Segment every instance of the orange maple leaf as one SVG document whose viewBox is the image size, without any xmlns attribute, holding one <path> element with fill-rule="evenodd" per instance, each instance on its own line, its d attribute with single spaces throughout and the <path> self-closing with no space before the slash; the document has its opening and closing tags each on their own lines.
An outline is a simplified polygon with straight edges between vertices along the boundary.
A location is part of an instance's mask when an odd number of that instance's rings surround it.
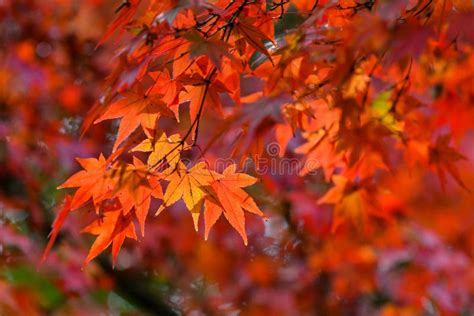
<svg viewBox="0 0 474 316">
<path fill-rule="evenodd" d="M 274 43 L 274 41 L 264 33 L 257 28 L 251 24 L 242 20 L 238 20 L 240 21 L 236 24 L 236 29 L 245 39 L 251 46 L 261 53 L 268 57 L 268 58 L 273 65 L 274 63 L 270 54 L 265 46 L 262 41 L 263 40 Z"/>
<path fill-rule="evenodd" d="M 55 241 L 64 222 L 67 216 L 71 210 L 71 203 L 72 199 L 70 195 L 66 195 L 63 204 L 56 217 L 52 225 L 52 228 L 49 236 L 49 240 L 47 245 L 43 253 L 42 258 L 42 262 L 44 262 L 49 254 L 50 251 Z"/>
<path fill-rule="evenodd" d="M 126 237 L 136 240 L 137 238 L 133 222 L 133 218 L 131 212 L 127 215 L 124 214 L 123 210 L 119 209 L 119 210 L 108 211 L 103 213 L 103 218 L 99 218 L 82 230 L 82 232 L 86 232 L 91 234 L 98 235 L 91 248 L 85 260 L 84 266 L 106 249 L 112 243 L 112 253 L 113 265 L 115 265 L 116 259 L 122 245 Z"/>
<path fill-rule="evenodd" d="M 141 230 L 142 235 L 144 237 L 145 221 L 149 211 L 152 196 L 156 198 L 163 198 L 163 194 L 160 182 L 151 180 L 151 178 L 155 178 L 160 176 L 148 171 L 147 166 L 142 163 L 138 158 L 134 157 L 133 164 L 126 164 L 119 167 L 116 172 L 120 174 L 119 179 L 117 182 L 117 196 L 122 206 L 122 208 L 125 216 L 134 208 Z"/>
<path fill-rule="evenodd" d="M 245 222 L 244 209 L 260 216 L 264 216 L 263 212 L 259 209 L 254 200 L 241 188 L 252 185 L 257 182 L 257 179 L 244 173 L 236 173 L 236 165 L 234 164 L 226 168 L 223 173 L 221 178 L 216 179 L 209 185 L 213 192 L 206 197 L 204 214 L 205 220 L 205 238 L 207 239 L 210 230 L 222 213 L 229 222 L 238 232 L 241 236 L 246 246 L 248 242 L 245 227 Z"/>
<path fill-rule="evenodd" d="M 78 187 L 74 195 L 70 204 L 71 211 L 81 206 L 91 198 L 93 198 L 94 205 L 97 206 L 99 202 L 107 198 L 113 186 L 113 179 L 107 176 L 107 172 L 106 168 L 107 164 L 105 157 L 101 154 L 98 159 L 92 158 L 78 158 L 76 159 L 85 170 L 82 170 L 73 175 L 65 181 L 62 185 L 58 186 L 58 189 Z"/>
<path fill-rule="evenodd" d="M 140 125 L 148 137 L 152 138 L 158 118 L 162 115 L 170 117 L 174 116 L 173 111 L 167 107 L 165 103 L 161 100 L 162 96 L 161 94 L 148 95 L 137 88 L 136 91 L 128 91 L 123 94 L 123 98 L 110 104 L 102 115 L 93 122 L 96 123 L 106 120 L 111 119 L 121 118 L 121 120 L 113 150 L 114 152 L 122 142 Z"/>
<path fill-rule="evenodd" d="M 217 112 L 221 116 L 223 116 L 222 104 L 218 93 L 228 92 L 224 84 L 218 80 L 214 80 L 211 84 L 206 84 L 204 78 L 197 80 L 202 82 L 199 84 L 185 85 L 186 91 L 181 91 L 180 98 L 180 102 L 190 101 L 189 109 L 190 113 L 191 122 L 193 122 L 197 119 L 199 111 L 203 111 L 203 106 L 209 109 L 211 108 Z"/>
<path fill-rule="evenodd" d="M 134 16 L 138 8 L 140 0 L 127 0 L 115 10 L 116 12 L 120 12 L 119 16 L 110 24 L 107 30 L 99 42 L 96 47 L 98 47 L 111 37 L 116 30 L 130 22 L 130 21 Z"/>
<path fill-rule="evenodd" d="M 374 216 L 389 221 L 393 220 L 389 214 L 385 214 L 380 203 L 377 199 L 380 193 L 377 193 L 377 188 L 370 183 L 368 179 L 363 180 L 358 183 L 354 183 L 344 176 L 338 175 L 334 175 L 332 178 L 334 185 L 325 195 L 318 200 L 319 205 L 325 203 L 334 205 L 334 217 L 331 231 L 335 232 L 341 224 L 347 221 L 351 222 L 357 230 L 367 233 L 369 228 L 369 217 Z"/>
<path fill-rule="evenodd" d="M 429 148 L 429 163 L 434 164 L 440 180 L 443 190 L 445 189 L 445 185 L 447 181 L 445 172 L 448 172 L 453 178 L 457 184 L 469 192 L 469 188 L 465 185 L 461 178 L 459 171 L 455 164 L 457 162 L 461 160 L 467 160 L 467 158 L 453 148 L 449 146 L 450 139 L 450 135 L 444 135 L 437 138 L 435 145 Z"/>
</svg>

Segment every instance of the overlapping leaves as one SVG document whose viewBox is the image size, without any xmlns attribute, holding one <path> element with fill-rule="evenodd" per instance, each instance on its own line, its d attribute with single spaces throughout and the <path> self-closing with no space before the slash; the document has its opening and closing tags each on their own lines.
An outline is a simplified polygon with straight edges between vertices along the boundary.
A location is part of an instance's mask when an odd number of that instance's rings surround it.
<svg viewBox="0 0 474 316">
<path fill-rule="evenodd" d="M 275 37 L 275 30 L 289 21 L 285 15 L 294 3 L 238 0 L 191 5 L 186 2 L 150 1 L 148 14 L 137 14 L 140 1 L 126 1 L 104 38 L 109 38 L 115 31 L 129 29 L 134 37 L 121 51 L 119 66 L 107 81 L 111 86 L 105 93 L 102 104 L 86 121 L 98 123 L 105 120 L 120 119 L 111 156 L 78 160 L 84 169 L 67 180 L 60 188 L 77 188 L 54 224 L 53 240 L 68 211 L 93 206 L 98 217 L 85 231 L 97 235 L 87 262 L 111 245 L 114 260 L 125 238 L 136 239 L 134 221 L 138 222 L 143 236 L 149 210 L 158 199 L 161 204 L 154 212 L 158 214 L 182 200 L 185 208 L 191 213 L 196 231 L 203 211 L 206 239 L 210 230 L 221 215 L 237 230 L 246 244 L 245 211 L 264 216 L 250 194 L 242 189 L 255 183 L 257 178 L 238 172 L 235 163 L 220 173 L 206 162 L 184 163 L 186 157 L 195 161 L 209 153 L 219 156 L 232 156 L 242 163 L 248 158 L 258 161 L 265 156 L 264 146 L 270 140 L 276 140 L 281 146 L 278 158 L 284 158 L 287 151 L 297 155 L 305 162 L 297 174 L 309 178 L 316 172 L 323 172 L 325 181 L 333 184 L 318 202 L 333 205 L 333 232 L 345 222 L 364 232 L 373 224 L 373 217 L 389 222 L 394 219 L 382 203 L 390 194 L 378 186 L 383 178 L 398 170 L 418 165 L 436 170 L 444 186 L 448 172 L 460 186 L 467 188 L 455 164 L 466 158 L 451 145 L 449 136 L 434 138 L 434 130 L 447 127 L 438 122 L 455 121 L 436 118 L 436 109 L 430 106 L 437 93 L 458 94 L 457 82 L 439 93 L 434 89 L 422 89 L 424 81 L 438 88 L 444 71 L 452 65 L 438 60 L 442 51 L 469 56 L 470 37 L 452 36 L 453 28 L 448 19 L 431 20 L 431 12 L 438 18 L 446 12 L 468 9 L 457 4 L 441 5 L 438 1 L 419 3 L 412 8 L 405 4 L 346 1 L 322 3 L 294 2 L 300 23 L 291 22 L 292 28 Z M 441 39 L 446 37 L 462 46 L 448 44 Z M 427 75 L 426 69 L 432 69 L 434 79 Z M 458 134 L 460 127 L 448 126 Z M 406 160 L 394 158 L 395 151 Z M 367 30 L 376 32 L 374 36 L 367 36 Z M 360 11 L 365 14 L 361 24 Z"/>
</svg>

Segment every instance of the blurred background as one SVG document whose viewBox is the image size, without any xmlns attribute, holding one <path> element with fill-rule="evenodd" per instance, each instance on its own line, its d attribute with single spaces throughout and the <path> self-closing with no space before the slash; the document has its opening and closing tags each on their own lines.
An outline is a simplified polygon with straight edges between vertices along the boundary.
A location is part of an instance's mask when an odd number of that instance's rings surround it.
<svg viewBox="0 0 474 316">
<path fill-rule="evenodd" d="M 322 175 L 313 175 L 304 180 L 284 177 L 269 178 L 250 190 L 269 218 L 265 223 L 254 217 L 248 217 L 249 246 L 245 248 L 236 232 L 224 221 L 218 222 L 208 241 L 192 229 L 191 218 L 184 208 L 149 220 L 146 235 L 139 243 L 125 244 L 112 270 L 108 251 L 83 269 L 82 264 L 94 237 L 79 233 L 85 223 L 83 217 L 73 213 L 67 220 L 52 252 L 44 264 L 39 265 L 51 225 L 64 193 L 55 188 L 79 168 L 74 157 L 95 157 L 101 152 L 110 152 L 111 137 L 105 125 L 95 126 L 80 140 L 80 127 L 83 117 L 99 97 L 104 80 L 112 67 L 113 48 L 107 45 L 94 49 L 112 18 L 119 1 L 99 0 L 0 0 L 0 315 L 342 315 L 474 315 L 474 198 L 460 188 L 450 185 L 443 194 L 435 176 L 422 171 L 397 175 L 397 183 L 383 180 L 404 203 L 403 210 L 395 202 L 392 206 L 400 221 L 375 231 L 369 236 L 330 234 L 332 209 L 313 203 L 326 188 Z M 471 161 L 474 157 L 473 134 L 469 133 L 459 140 L 461 150 Z M 468 161 L 462 165 L 463 179 L 470 188 L 474 183 L 474 169 Z M 288 192 L 289 184 L 298 190 Z M 273 194 L 265 191 L 271 185 Z"/>
</svg>

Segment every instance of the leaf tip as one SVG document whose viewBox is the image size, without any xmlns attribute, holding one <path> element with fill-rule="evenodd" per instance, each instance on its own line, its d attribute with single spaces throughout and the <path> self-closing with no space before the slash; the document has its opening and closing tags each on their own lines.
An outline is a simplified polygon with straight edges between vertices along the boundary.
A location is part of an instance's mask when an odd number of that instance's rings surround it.
<svg viewBox="0 0 474 316">
<path fill-rule="evenodd" d="M 164 205 L 160 205 L 160 206 L 156 212 L 155 211 L 155 216 L 157 216 L 167 207 Z"/>
<path fill-rule="evenodd" d="M 199 215 L 199 213 L 195 214 L 192 214 L 194 228 L 197 233 L 198 231 Z"/>
</svg>

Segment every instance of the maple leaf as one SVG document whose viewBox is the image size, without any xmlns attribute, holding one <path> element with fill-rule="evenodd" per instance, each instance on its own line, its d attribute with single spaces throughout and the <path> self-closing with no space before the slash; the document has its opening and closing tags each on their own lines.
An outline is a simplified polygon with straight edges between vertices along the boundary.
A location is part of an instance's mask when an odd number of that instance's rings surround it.
<svg viewBox="0 0 474 316">
<path fill-rule="evenodd" d="M 146 91 L 150 95 L 161 95 L 161 101 L 167 105 L 169 109 L 173 112 L 175 118 L 179 123 L 179 105 L 177 102 L 177 96 L 180 86 L 177 81 L 172 79 L 170 74 L 168 70 L 164 69 L 163 71 L 148 73 L 153 81 L 153 86 Z M 176 63 L 176 61 L 172 64 Z"/>
<path fill-rule="evenodd" d="M 91 198 L 92 198 L 95 206 L 101 201 L 108 197 L 113 185 L 114 180 L 110 177 L 107 176 L 107 169 L 106 171 L 107 162 L 102 154 L 100 154 L 99 159 L 93 158 L 78 158 L 76 159 L 85 170 L 82 170 L 73 175 L 57 188 L 57 189 L 78 187 L 74 195 L 70 204 L 71 211 L 81 206 Z"/>
<path fill-rule="evenodd" d="M 98 47 L 104 43 L 108 39 L 109 39 L 118 28 L 123 26 L 129 22 L 133 17 L 137 11 L 140 0 L 126 0 L 123 4 L 116 9 L 116 12 L 120 12 L 119 16 L 111 23 L 106 32 L 103 36 L 99 42 L 96 47 Z"/>
<path fill-rule="evenodd" d="M 64 222 L 67 216 L 71 210 L 71 204 L 72 198 L 70 195 L 66 195 L 63 202 L 63 205 L 59 211 L 52 225 L 52 228 L 49 236 L 49 240 L 47 245 L 43 253 L 42 258 L 42 262 L 44 262 L 48 256 L 51 249 L 55 241 Z"/>
<path fill-rule="evenodd" d="M 173 54 L 174 59 L 172 66 L 172 75 L 174 79 L 178 78 L 181 75 L 187 70 L 189 69 L 192 64 L 193 64 L 194 60 L 191 60 L 190 55 L 190 46 L 191 44 L 186 41 L 182 41 L 181 38 L 178 44 L 174 44 L 173 49 L 170 50 Z"/>
<path fill-rule="evenodd" d="M 228 57 L 231 61 L 236 62 L 236 60 L 233 55 L 229 53 L 230 45 L 225 42 L 218 40 L 208 40 L 204 38 L 197 32 L 191 32 L 186 34 L 186 38 L 191 44 L 189 48 L 190 54 L 190 58 L 194 59 L 199 56 L 205 55 L 209 58 L 216 68 L 220 68 L 223 56 Z"/>
<path fill-rule="evenodd" d="M 308 174 L 320 168 L 324 170 L 324 174 L 327 181 L 330 180 L 335 169 L 343 165 L 343 155 L 335 150 L 337 145 L 335 140 L 337 135 L 341 116 L 339 109 L 330 107 L 327 101 L 319 99 L 308 102 L 297 103 L 293 110 L 297 112 L 304 112 L 311 119 L 306 127 L 299 124 L 303 130 L 302 135 L 306 142 L 295 149 L 295 153 L 304 154 L 305 162 L 299 173 L 300 177 Z M 298 124 L 292 123 L 294 129 Z"/>
<path fill-rule="evenodd" d="M 120 209 L 118 210 L 103 212 L 103 217 L 97 219 L 92 223 L 83 229 L 81 232 L 93 234 L 98 236 L 94 242 L 85 260 L 84 266 L 106 249 L 112 243 L 112 253 L 113 265 L 115 265 L 117 256 L 126 237 L 136 240 L 137 238 L 134 225 L 132 219 L 132 214 L 125 215 L 123 211 Z"/>
<path fill-rule="evenodd" d="M 287 146 L 289 142 L 293 136 L 293 131 L 291 126 L 287 124 L 277 124 L 275 127 L 275 136 L 276 140 L 280 147 L 280 149 L 278 153 L 279 157 L 284 157 Z"/>
<path fill-rule="evenodd" d="M 265 46 L 262 42 L 262 40 L 266 40 L 266 41 L 274 43 L 275 42 L 264 33 L 249 23 L 241 20 L 240 19 L 236 26 L 236 30 L 245 38 L 248 43 L 258 51 L 268 57 L 268 58 L 273 65 L 274 63 L 270 54 Z"/>
<path fill-rule="evenodd" d="M 185 85 L 186 90 L 181 92 L 180 97 L 180 102 L 190 101 L 189 107 L 191 122 L 194 122 L 196 119 L 200 110 L 202 111 L 202 107 L 210 108 L 214 110 L 221 116 L 223 116 L 222 106 L 219 94 L 223 92 L 228 92 L 224 85 L 218 80 L 214 80 L 211 84 L 206 84 L 204 78 L 198 78 L 199 84 L 194 85 Z M 197 80 L 194 77 L 193 81 Z"/>
<path fill-rule="evenodd" d="M 255 184 L 258 180 L 252 176 L 242 173 L 236 173 L 236 165 L 232 164 L 224 170 L 222 177 L 214 180 L 210 185 L 213 193 L 207 196 L 205 202 L 205 209 L 204 213 L 205 221 L 205 238 L 207 239 L 210 230 L 222 213 L 228 221 L 238 232 L 241 236 L 246 246 L 248 242 L 245 227 L 245 221 L 244 210 L 251 212 L 260 216 L 264 216 L 263 212 L 259 209 L 255 202 L 242 188 Z"/>
<path fill-rule="evenodd" d="M 336 150 L 340 152 L 346 152 L 348 155 L 348 165 L 351 167 L 364 157 L 373 155 L 374 153 L 380 156 L 381 160 L 385 166 L 389 166 L 388 152 L 387 147 L 385 142 L 386 138 L 393 135 L 392 131 L 387 127 L 376 121 L 369 121 L 364 125 L 353 128 L 346 128 L 340 129 L 338 134 Z"/>
<path fill-rule="evenodd" d="M 336 146 L 329 136 L 332 131 L 332 127 L 329 130 L 321 129 L 312 133 L 307 133 L 303 134 L 308 141 L 295 149 L 295 153 L 305 154 L 305 161 L 302 169 L 300 170 L 299 175 L 303 176 L 321 168 L 325 171 L 325 177 L 328 181 L 332 177 L 334 170 L 338 167 L 342 165 L 342 155 L 337 153 L 335 149 Z"/>
<path fill-rule="evenodd" d="M 465 185 L 461 178 L 460 174 L 455 164 L 457 162 L 461 160 L 466 160 L 467 158 L 449 145 L 450 139 L 450 135 L 444 135 L 437 138 L 435 145 L 429 148 L 429 163 L 434 164 L 440 180 L 443 190 L 445 189 L 445 185 L 447 181 L 446 177 L 445 172 L 447 172 L 453 177 L 457 184 L 463 188 L 467 191 L 470 192 L 469 188 Z"/>
<path fill-rule="evenodd" d="M 166 191 L 163 198 L 163 203 L 156 212 L 156 216 L 167 207 L 172 205 L 182 198 L 187 208 L 191 213 L 196 231 L 198 230 L 199 210 L 200 203 L 202 199 L 207 193 L 204 187 L 217 179 L 222 178 L 219 174 L 208 169 L 204 162 L 200 162 L 188 170 L 186 166 L 180 161 L 175 169 L 172 170 L 168 175 L 164 177 L 164 180 L 169 181 Z"/>
<path fill-rule="evenodd" d="M 270 98 L 272 99 L 263 98 L 257 102 L 248 104 L 233 116 L 229 117 L 229 123 L 224 124 L 224 128 L 229 125 L 238 129 L 241 133 L 236 140 L 233 140 L 234 146 L 231 156 L 236 157 L 240 155 L 241 163 L 249 156 L 257 164 L 264 149 L 264 144 L 267 134 L 273 130 L 276 124 L 281 118 L 277 109 L 286 102 L 284 98 Z"/>
<path fill-rule="evenodd" d="M 112 119 L 121 118 L 121 120 L 113 150 L 116 151 L 119 145 L 139 126 L 141 126 L 146 135 L 151 138 L 158 118 L 162 115 L 173 117 L 174 113 L 165 105 L 161 99 L 162 95 L 148 95 L 142 92 L 137 87 L 137 91 L 131 90 L 123 93 L 123 98 L 110 104 L 102 115 L 93 122 L 98 123 L 105 120 Z"/>
<path fill-rule="evenodd" d="M 146 139 L 132 149 L 132 152 L 151 152 L 148 158 L 147 162 L 148 166 L 153 167 L 158 167 L 166 161 L 171 168 L 174 168 L 180 159 L 180 153 L 182 150 L 186 150 L 191 147 L 187 144 L 182 142 L 180 134 L 174 134 L 168 137 L 163 133 L 154 141 L 151 139 Z"/>
<path fill-rule="evenodd" d="M 325 195 L 318 200 L 318 204 L 334 204 L 334 218 L 331 231 L 335 232 L 341 224 L 348 220 L 351 221 L 355 228 L 366 233 L 368 232 L 369 226 L 369 216 L 373 216 L 382 218 L 388 221 L 392 220 L 391 216 L 384 213 L 376 198 L 379 194 L 377 189 L 370 183 L 368 179 L 363 180 L 358 183 L 354 183 L 344 176 L 338 175 L 334 175 L 332 178 L 334 185 Z"/>
<path fill-rule="evenodd" d="M 162 198 L 163 194 L 161 186 L 159 181 L 150 181 L 150 178 L 154 178 L 159 177 L 149 172 L 146 165 L 143 164 L 138 158 L 134 157 L 133 164 L 125 164 L 116 169 L 115 172 L 119 174 L 119 179 L 117 182 L 118 189 L 115 190 L 123 210 L 125 216 L 134 208 L 136 216 L 138 220 L 143 237 L 144 236 L 145 222 L 150 206 L 152 196 L 156 198 Z"/>
</svg>

